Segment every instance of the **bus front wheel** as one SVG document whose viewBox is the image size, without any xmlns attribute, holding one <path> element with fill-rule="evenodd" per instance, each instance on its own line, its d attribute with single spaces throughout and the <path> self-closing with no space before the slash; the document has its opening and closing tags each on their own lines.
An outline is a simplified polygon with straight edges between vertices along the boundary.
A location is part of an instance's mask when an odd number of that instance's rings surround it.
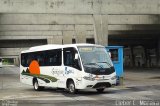
<svg viewBox="0 0 160 106">
<path fill-rule="evenodd" d="M 98 93 L 102 93 L 104 90 L 104 88 L 99 88 L 101 89 L 96 89 Z"/>
<path fill-rule="evenodd" d="M 68 85 L 68 89 L 69 93 L 74 94 L 78 91 L 75 89 L 75 85 L 73 81 L 69 81 Z"/>
</svg>

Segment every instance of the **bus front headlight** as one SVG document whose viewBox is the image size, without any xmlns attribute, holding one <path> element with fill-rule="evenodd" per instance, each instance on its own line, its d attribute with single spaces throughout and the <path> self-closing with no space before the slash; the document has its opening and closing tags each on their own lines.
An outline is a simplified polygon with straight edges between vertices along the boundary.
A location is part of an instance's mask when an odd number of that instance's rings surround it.
<svg viewBox="0 0 160 106">
<path fill-rule="evenodd" d="M 83 78 L 86 80 L 94 81 L 94 78 L 92 77 L 84 76 Z"/>
<path fill-rule="evenodd" d="M 112 78 L 111 76 L 111 80 L 115 80 L 116 79 L 116 75 L 115 74 Z"/>
</svg>

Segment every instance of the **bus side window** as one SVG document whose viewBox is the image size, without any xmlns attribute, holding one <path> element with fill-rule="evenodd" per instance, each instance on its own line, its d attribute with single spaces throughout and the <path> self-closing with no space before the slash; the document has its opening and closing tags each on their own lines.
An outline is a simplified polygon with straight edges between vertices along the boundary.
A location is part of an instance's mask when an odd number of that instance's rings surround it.
<svg viewBox="0 0 160 106">
<path fill-rule="evenodd" d="M 27 54 L 26 53 L 24 54 L 25 53 L 21 54 L 21 65 L 25 67 L 27 67 Z"/>
<path fill-rule="evenodd" d="M 33 52 L 29 53 L 27 53 L 26 59 L 27 63 L 26 61 L 26 66 L 29 67 L 29 66 L 33 60 L 37 60 L 35 58 L 35 53 Z"/>
<path fill-rule="evenodd" d="M 76 61 L 75 60 L 75 55 L 77 52 L 75 48 L 65 48 L 63 49 L 64 53 L 63 51 L 64 63 L 64 65 L 76 68 L 76 69 L 81 70 L 81 69 L 77 62 L 80 60 Z"/>
<path fill-rule="evenodd" d="M 44 52 L 36 52 L 34 57 L 35 59 L 36 60 L 37 60 L 40 66 L 44 66 Z"/>
<path fill-rule="evenodd" d="M 25 67 L 29 67 L 30 64 L 33 59 L 34 59 L 33 54 L 34 53 L 25 53 L 21 54 L 21 65 Z"/>
<path fill-rule="evenodd" d="M 119 61 L 118 58 L 118 49 L 111 49 L 109 50 L 112 61 L 114 61 L 118 62 Z"/>
<path fill-rule="evenodd" d="M 62 57 L 61 59 L 62 55 L 61 57 L 61 49 L 56 49 L 54 50 L 50 50 L 46 52 L 46 56 L 47 54 L 46 59 L 46 64 L 44 65 L 49 66 L 60 66 L 61 64 Z"/>
</svg>

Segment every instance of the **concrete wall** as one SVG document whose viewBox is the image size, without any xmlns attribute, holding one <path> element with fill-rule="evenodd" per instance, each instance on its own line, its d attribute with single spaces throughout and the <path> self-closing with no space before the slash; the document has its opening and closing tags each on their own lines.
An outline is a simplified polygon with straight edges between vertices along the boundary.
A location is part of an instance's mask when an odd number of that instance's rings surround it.
<svg viewBox="0 0 160 106">
<path fill-rule="evenodd" d="M 160 16 L 158 15 L 160 12 L 159 0 L 149 1 L 151 0 L 140 0 L 142 1 L 136 0 L 133 1 L 129 0 L 26 0 L 0 0 L 0 39 L 4 40 L 29 39 L 47 39 L 49 43 L 54 43 L 54 36 L 60 36 L 56 39 L 64 40 L 64 43 L 71 43 L 71 39 L 75 38 L 79 42 L 86 42 L 86 38 L 95 38 L 95 42 L 99 44 L 106 45 L 108 44 L 108 35 L 115 35 L 120 33 L 125 34 L 123 31 L 130 30 L 137 30 L 137 27 L 127 25 L 141 25 L 160 24 Z M 153 27 L 153 29 L 157 29 L 157 27 Z M 115 32 L 116 29 L 120 32 Z M 65 37 L 68 35 L 70 37 Z M 81 36 L 84 35 L 85 37 Z"/>
<path fill-rule="evenodd" d="M 106 40 L 107 39 L 107 35 L 111 35 L 109 36 L 116 35 L 122 33 L 123 35 L 126 34 L 126 31 L 132 31 L 131 34 L 138 34 L 142 35 L 147 34 L 158 34 L 160 29 L 159 25 L 160 19 L 159 15 L 98 15 L 82 15 L 60 14 L 22 14 L 18 13 L 14 14 L 4 13 L 6 14 L 0 14 L 0 39 L 6 40 L 13 39 L 46 39 L 53 38 L 53 36 L 62 36 L 69 32 L 72 36 L 69 37 L 76 38 L 77 34 L 76 32 L 80 29 L 84 29 L 84 34 L 86 37 L 84 38 L 95 38 L 98 40 L 103 39 L 104 35 Z M 104 41 L 106 45 L 107 45 L 107 41 Z M 151 30 L 155 30 L 152 33 Z M 102 41 L 96 41 L 98 42 L 96 43 L 100 42 Z M 145 32 L 148 31 L 147 33 Z M 97 38 L 95 37 L 98 36 Z"/>
<path fill-rule="evenodd" d="M 5 13 L 7 14 L 0 14 L 0 39 L 3 40 L 30 39 L 47 39 L 51 44 L 51 40 L 52 40 L 57 36 L 61 36 L 61 39 L 65 41 L 66 37 L 66 33 L 70 33 L 69 39 L 73 39 L 73 38 L 77 40 L 77 43 L 84 43 L 86 42 L 86 38 L 97 38 L 96 43 L 104 45 L 107 45 L 108 27 L 108 15 L 83 15 L 57 14 L 19 14 L 11 14 Z M 101 40 L 103 39 L 107 39 L 105 41 Z M 67 43 L 71 43 L 73 42 L 69 42 Z M 103 22 L 103 23 L 100 22 L 104 21 Z"/>
<path fill-rule="evenodd" d="M 159 14 L 160 12 L 160 5 L 159 7 L 160 1 L 158 0 L 1 0 L 0 3 L 0 12 L 3 13 L 53 13 L 72 14 Z"/>
</svg>

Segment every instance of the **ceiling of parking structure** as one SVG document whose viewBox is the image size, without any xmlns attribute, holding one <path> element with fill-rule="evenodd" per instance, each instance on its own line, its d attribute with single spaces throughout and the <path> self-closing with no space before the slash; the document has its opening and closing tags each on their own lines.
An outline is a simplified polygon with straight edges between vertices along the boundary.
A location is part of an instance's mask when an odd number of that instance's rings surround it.
<svg viewBox="0 0 160 106">
<path fill-rule="evenodd" d="M 155 43 L 157 39 L 158 38 L 160 38 L 160 24 L 156 24 L 152 23 L 153 24 L 128 24 L 124 25 L 120 24 L 114 25 L 109 25 L 108 27 L 109 33 L 108 31 L 109 35 L 109 43 L 116 44 L 116 43 L 126 45 L 155 45 Z M 153 42 L 154 40 L 155 42 Z"/>
<path fill-rule="evenodd" d="M 109 25 L 108 27 L 109 33 L 108 31 L 109 35 L 109 38 L 112 39 L 122 39 L 120 38 L 127 39 L 157 39 L 159 37 L 160 33 L 160 24 L 138 24 L 140 25 L 135 24 L 125 25 L 120 24 L 118 25 Z"/>
<path fill-rule="evenodd" d="M 131 46 L 137 46 L 141 45 L 142 46 L 146 46 L 148 48 L 153 48 L 157 47 L 158 39 L 160 39 L 160 30 L 156 29 L 144 30 L 136 29 L 138 30 L 125 30 L 109 31 L 109 45 L 116 45 Z"/>
<path fill-rule="evenodd" d="M 132 30 L 134 31 L 109 31 L 109 36 L 112 37 L 120 37 L 118 36 L 123 37 L 127 37 L 128 38 L 133 37 L 146 38 L 150 37 L 148 38 L 154 38 L 159 37 L 160 33 L 160 29 L 159 31 L 155 30 L 157 31 L 149 31 L 143 30 L 145 31 Z"/>
<path fill-rule="evenodd" d="M 132 38 L 130 35 L 121 35 L 117 36 L 111 36 L 113 37 L 109 36 L 109 40 L 107 41 L 109 41 L 109 45 L 115 45 L 130 46 L 140 46 L 138 45 L 144 46 L 148 48 L 153 48 L 157 47 L 158 43 L 157 45 L 158 41 L 159 40 L 155 38 L 157 37 L 138 37 L 137 35 L 133 36 L 132 34 Z M 131 37 L 126 37 L 129 36 Z"/>
<path fill-rule="evenodd" d="M 42 40 L 36 39 L 38 40 L 27 39 L 24 39 L 20 40 L 0 40 L 0 48 L 19 48 L 20 47 L 21 48 L 30 47 L 34 46 L 47 44 L 47 40 L 45 39 L 40 39 Z"/>
<path fill-rule="evenodd" d="M 108 26 L 109 34 L 110 35 L 131 35 L 126 37 L 130 37 L 132 35 L 136 36 L 134 35 L 136 35 L 144 37 L 148 36 L 153 35 L 155 36 L 160 35 L 160 25 L 153 25 L 155 24 L 149 25 L 134 25 L 132 24 L 128 25 L 110 25 Z"/>
<path fill-rule="evenodd" d="M 152 39 L 151 37 L 151 39 L 147 38 L 142 39 L 144 38 L 116 38 L 118 39 L 114 38 L 115 39 L 109 38 L 109 41 L 114 42 L 112 43 L 116 43 L 124 45 L 147 45 L 145 44 L 149 45 L 153 45 L 156 44 L 157 39 L 156 41 L 156 39 Z M 110 43 L 110 42 L 109 42 L 109 43 Z"/>
<path fill-rule="evenodd" d="M 160 38 L 160 34 L 140 34 L 134 33 L 136 34 L 131 33 L 133 34 L 129 33 L 118 33 L 120 34 L 113 35 L 109 35 L 109 38 L 112 39 L 122 39 L 120 38 L 127 39 L 156 39 Z"/>
</svg>

